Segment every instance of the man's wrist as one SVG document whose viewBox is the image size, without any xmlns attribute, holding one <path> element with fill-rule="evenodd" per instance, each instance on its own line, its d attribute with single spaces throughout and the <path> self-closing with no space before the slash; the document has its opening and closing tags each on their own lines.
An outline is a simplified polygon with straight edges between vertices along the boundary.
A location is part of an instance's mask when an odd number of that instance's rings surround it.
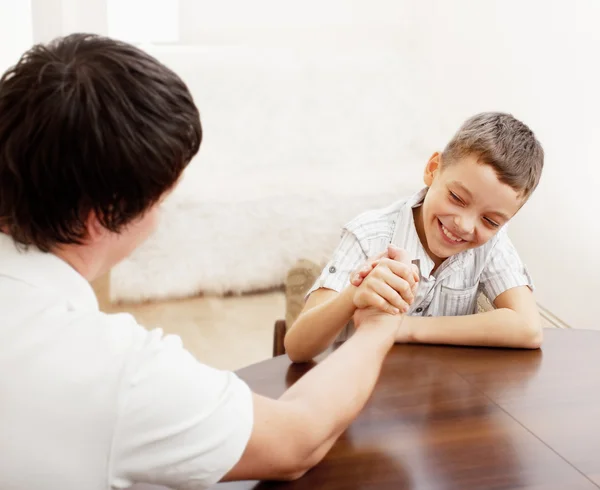
<svg viewBox="0 0 600 490">
<path fill-rule="evenodd" d="M 364 320 L 358 328 L 356 333 L 367 335 L 382 340 L 386 346 L 389 342 L 390 346 L 396 342 L 398 328 L 402 319 L 402 315 L 393 315 L 385 313 L 381 313 Z"/>
</svg>

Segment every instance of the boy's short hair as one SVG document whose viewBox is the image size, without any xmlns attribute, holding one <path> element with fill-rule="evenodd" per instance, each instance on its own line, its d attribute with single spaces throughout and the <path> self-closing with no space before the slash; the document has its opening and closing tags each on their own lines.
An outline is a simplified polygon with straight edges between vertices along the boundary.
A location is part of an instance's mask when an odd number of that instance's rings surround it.
<svg viewBox="0 0 600 490">
<path fill-rule="evenodd" d="M 0 225 L 17 243 L 32 244 L 46 252 L 58 244 L 81 244 L 87 234 L 86 223 L 89 213 L 93 210 L 103 226 L 116 233 L 150 209 L 178 180 L 186 166 L 199 149 L 202 133 L 198 110 L 186 85 L 176 74 L 148 54 L 129 44 L 91 34 L 73 34 L 44 45 L 34 45 L 0 80 Z"/>
<path fill-rule="evenodd" d="M 544 160 L 544 152 L 539 142 L 532 131 L 526 125 L 509 114 L 494 112 L 479 113 L 465 121 L 443 151 L 442 157 L 444 161 L 450 164 L 460 158 L 469 155 L 476 155 L 481 162 L 492 166 L 498 175 L 498 179 L 520 193 L 526 200 L 538 185 L 542 172 Z"/>
</svg>

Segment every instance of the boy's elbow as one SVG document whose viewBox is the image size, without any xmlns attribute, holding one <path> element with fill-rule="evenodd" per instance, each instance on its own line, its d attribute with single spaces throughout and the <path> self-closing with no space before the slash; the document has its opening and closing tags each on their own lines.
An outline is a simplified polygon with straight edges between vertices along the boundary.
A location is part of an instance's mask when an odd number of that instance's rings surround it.
<svg viewBox="0 0 600 490">
<path fill-rule="evenodd" d="M 536 328 L 531 332 L 527 347 L 525 348 L 533 349 L 537 349 L 541 348 L 543 341 L 543 329 L 540 324 L 540 326 Z"/>
<path fill-rule="evenodd" d="M 543 329 L 540 316 L 536 314 L 535 318 L 532 318 L 527 324 L 526 330 L 527 332 L 526 338 L 523 347 L 527 349 L 539 349 L 542 345 L 544 336 Z"/>
<path fill-rule="evenodd" d="M 290 350 L 286 345 L 286 352 L 290 360 L 294 363 L 305 363 L 310 362 L 314 359 L 313 358 L 300 351 L 296 351 L 293 347 Z"/>
<path fill-rule="evenodd" d="M 306 354 L 296 342 L 294 337 L 287 334 L 284 340 L 284 347 L 285 351 L 289 358 L 293 363 L 301 363 L 308 362 L 312 361 L 313 357 Z"/>
<path fill-rule="evenodd" d="M 544 337 L 541 317 L 538 311 L 525 313 L 507 309 L 510 314 L 513 315 L 514 327 L 518 329 L 518 341 L 516 338 L 512 347 L 526 349 L 530 349 L 534 350 L 540 348 L 543 342 Z"/>
<path fill-rule="evenodd" d="M 296 346 L 292 339 L 289 338 L 291 337 L 289 333 L 284 337 L 284 348 L 285 352 L 289 358 L 293 362 L 298 362 L 299 354 L 296 349 Z"/>
<path fill-rule="evenodd" d="M 303 356 L 292 351 L 287 351 L 287 354 L 292 363 L 304 363 L 309 362 L 309 359 L 307 359 Z"/>
</svg>

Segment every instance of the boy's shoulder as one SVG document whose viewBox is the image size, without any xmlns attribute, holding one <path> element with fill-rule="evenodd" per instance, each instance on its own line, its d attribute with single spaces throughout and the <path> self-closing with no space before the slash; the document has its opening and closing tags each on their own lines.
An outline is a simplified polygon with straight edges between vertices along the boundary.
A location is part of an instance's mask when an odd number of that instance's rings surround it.
<svg viewBox="0 0 600 490">
<path fill-rule="evenodd" d="M 520 261 L 519 255 L 508 234 L 507 226 L 505 225 L 487 242 L 481 246 L 469 250 L 463 253 L 463 262 L 466 268 L 476 267 L 485 268 L 491 262 L 499 260 L 503 261 L 516 262 Z"/>
<path fill-rule="evenodd" d="M 503 250 L 508 247 L 514 247 L 508 235 L 508 224 L 500 228 L 496 234 L 487 242 L 483 245 L 472 250 L 479 251 L 487 255 L 494 251 L 498 249 L 502 249 Z"/>
<path fill-rule="evenodd" d="M 354 218 L 345 225 L 344 229 L 354 234 L 359 241 L 380 238 L 384 236 L 391 238 L 393 234 L 398 219 L 402 219 L 402 212 L 405 208 L 411 196 L 402 198 L 385 207 L 365 211 Z"/>
</svg>

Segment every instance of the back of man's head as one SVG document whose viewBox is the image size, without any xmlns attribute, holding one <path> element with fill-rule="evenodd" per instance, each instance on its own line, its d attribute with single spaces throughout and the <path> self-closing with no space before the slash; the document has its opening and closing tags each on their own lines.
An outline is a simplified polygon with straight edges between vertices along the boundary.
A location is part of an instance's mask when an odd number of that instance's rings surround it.
<svg viewBox="0 0 600 490">
<path fill-rule="evenodd" d="M 117 232 L 151 208 L 177 181 L 190 160 L 198 151 L 202 137 L 199 113 L 185 84 L 175 73 L 144 52 L 129 44 L 89 34 L 74 34 L 45 45 L 36 45 L 22 56 L 17 65 L 8 70 L 0 80 L 0 227 L 20 243 L 34 245 L 46 252 L 59 244 L 79 244 L 86 238 L 88 216 L 94 212 L 101 224 L 109 230 Z"/>
</svg>

